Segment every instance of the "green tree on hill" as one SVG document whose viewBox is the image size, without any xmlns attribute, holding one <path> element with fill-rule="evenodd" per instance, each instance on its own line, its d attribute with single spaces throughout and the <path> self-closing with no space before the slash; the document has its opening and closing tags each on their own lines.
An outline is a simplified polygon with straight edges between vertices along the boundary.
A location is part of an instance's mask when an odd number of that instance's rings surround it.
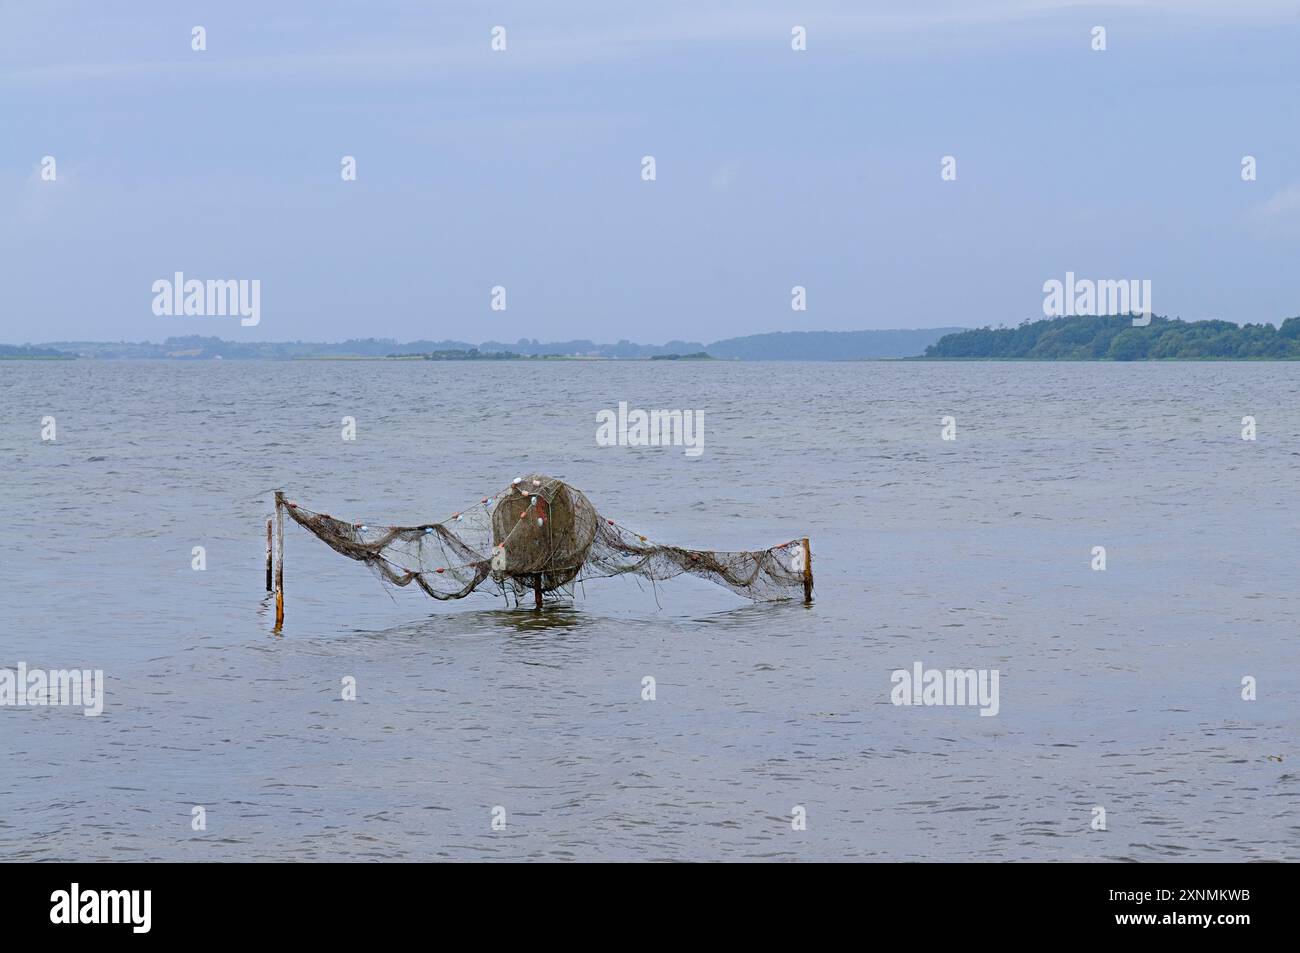
<svg viewBox="0 0 1300 953">
<path fill-rule="evenodd" d="M 942 359 L 1119 360 L 1300 360 L 1300 317 L 1287 318 L 1279 328 L 1269 324 L 1237 324 L 1221 320 L 1187 322 L 1154 315 L 1146 326 L 1134 326 L 1130 315 L 1060 317 L 1024 323 L 1014 328 L 981 328 L 947 335 L 926 349 L 925 358 Z"/>
</svg>

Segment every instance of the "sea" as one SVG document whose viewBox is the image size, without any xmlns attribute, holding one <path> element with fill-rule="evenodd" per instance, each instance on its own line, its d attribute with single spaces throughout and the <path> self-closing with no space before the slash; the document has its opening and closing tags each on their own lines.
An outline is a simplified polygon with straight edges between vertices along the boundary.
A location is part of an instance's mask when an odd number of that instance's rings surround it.
<svg viewBox="0 0 1300 953">
<path fill-rule="evenodd" d="M 751 363 L 724 361 L 75 361 L 0 361 L 0 669 L 102 671 L 102 714 L 71 706 L 0 703 L 0 859 L 27 861 L 1300 861 L 1300 604 L 1295 577 L 1300 556 L 1300 365 L 1281 363 Z M 754 603 L 699 578 L 591 580 L 542 612 L 483 593 L 450 604 L 389 586 L 290 522 L 285 537 L 285 624 L 277 634 L 264 580 L 265 524 L 276 488 L 314 510 L 384 525 L 439 521 L 533 471 L 579 486 L 603 515 L 661 542 L 702 549 L 751 550 L 809 537 L 815 599 Z M 704 447 L 598 445 L 597 418 L 620 405 L 702 414 Z M 996 674 L 997 705 L 902 703 L 899 691 L 916 669 Z"/>
</svg>

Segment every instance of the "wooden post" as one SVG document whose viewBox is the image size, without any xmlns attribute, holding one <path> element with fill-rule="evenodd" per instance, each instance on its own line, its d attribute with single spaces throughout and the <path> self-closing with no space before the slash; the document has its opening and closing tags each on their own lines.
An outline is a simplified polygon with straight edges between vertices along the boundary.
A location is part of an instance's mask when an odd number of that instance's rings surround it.
<svg viewBox="0 0 1300 953">
<path fill-rule="evenodd" d="M 803 551 L 804 549 L 805 564 L 803 568 L 803 580 L 805 604 L 812 604 L 813 578 L 811 566 L 811 552 L 809 539 L 805 537 L 802 541 Z"/>
<path fill-rule="evenodd" d="M 266 524 L 266 552 L 265 556 L 266 564 L 266 592 L 273 592 L 273 519 L 268 517 Z"/>
<path fill-rule="evenodd" d="M 535 609 L 540 610 L 543 608 L 543 593 L 541 585 L 541 576 L 538 575 L 534 577 Z"/>
<path fill-rule="evenodd" d="M 276 492 L 276 533 L 277 537 L 275 579 L 276 617 L 274 632 L 279 633 L 282 628 L 284 616 L 283 585 L 284 533 L 283 512 L 284 504 L 283 493 Z"/>
</svg>

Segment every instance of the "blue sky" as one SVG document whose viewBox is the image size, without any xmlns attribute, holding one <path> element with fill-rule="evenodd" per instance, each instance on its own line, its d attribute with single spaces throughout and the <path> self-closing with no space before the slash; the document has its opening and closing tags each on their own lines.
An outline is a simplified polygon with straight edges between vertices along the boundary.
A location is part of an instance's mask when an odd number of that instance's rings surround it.
<svg viewBox="0 0 1300 953">
<path fill-rule="evenodd" d="M 1042 315 L 1043 281 L 1065 276 L 1151 279 L 1156 313 L 1265 322 L 1300 314 L 1300 1 L 1067 3 L 1029 0 L 887 3 L 658 0 L 653 4 L 497 2 L 9 3 L 0 8 L 0 257 L 5 294 L 0 341 L 140 340 L 195 333 L 250 340 L 391 338 L 710 340 L 759 331 L 1011 324 Z M 187 277 L 260 279 L 262 318 L 255 328 L 228 317 L 158 317 L 151 311 L 153 281 L 182 270 Z M 791 286 L 807 287 L 808 311 L 790 310 Z M 790 50 L 791 26 L 807 27 L 807 52 Z M 507 311 L 489 309 L 492 286 L 507 287 Z M 957 157 L 957 181 L 940 180 L 942 156 Z M 1258 180 L 1241 181 L 1242 156 L 1257 157 Z M 357 181 L 341 180 L 341 156 L 356 156 Z M 657 181 L 641 181 L 641 156 L 656 157 Z M 507 51 L 489 49 L 494 25 L 506 27 Z M 207 51 L 191 50 L 192 26 L 206 27 Z M 1108 49 L 1092 51 L 1090 30 L 1104 25 Z M 44 155 L 56 157 L 57 180 L 41 181 Z"/>
</svg>

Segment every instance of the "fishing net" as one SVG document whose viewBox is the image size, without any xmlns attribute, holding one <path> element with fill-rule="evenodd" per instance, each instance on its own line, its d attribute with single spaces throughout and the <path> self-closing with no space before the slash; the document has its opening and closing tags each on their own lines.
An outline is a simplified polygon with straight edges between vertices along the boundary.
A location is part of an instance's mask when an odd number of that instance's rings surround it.
<svg viewBox="0 0 1300 953">
<path fill-rule="evenodd" d="M 517 601 L 528 593 L 571 596 L 574 584 L 590 579 L 629 575 L 660 582 L 685 573 L 715 582 L 755 602 L 811 594 L 811 569 L 804 541 L 794 540 L 771 548 L 749 552 L 700 551 L 658 544 L 598 514 L 584 493 L 563 482 L 541 474 L 515 479 L 510 486 L 442 522 L 409 526 L 377 526 L 347 521 L 306 508 L 277 494 L 276 506 L 340 554 L 364 563 L 384 580 L 400 587 L 416 584 L 431 597 L 441 600 L 460 599 L 478 590 L 513 596 Z"/>
</svg>

